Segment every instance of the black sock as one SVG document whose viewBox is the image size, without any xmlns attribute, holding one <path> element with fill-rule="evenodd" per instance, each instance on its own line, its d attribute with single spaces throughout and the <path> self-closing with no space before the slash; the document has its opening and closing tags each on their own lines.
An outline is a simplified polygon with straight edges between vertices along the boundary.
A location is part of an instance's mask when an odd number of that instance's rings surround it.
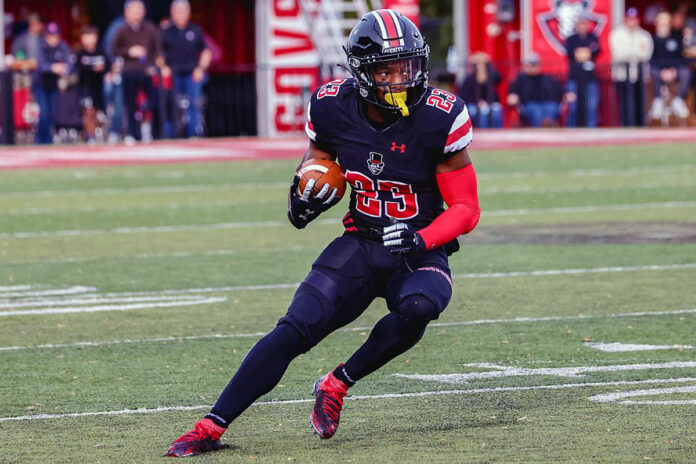
<svg viewBox="0 0 696 464">
<path fill-rule="evenodd" d="M 219 426 L 226 427 L 255 401 L 260 397 L 273 389 L 281 379 L 289 364 L 295 357 L 308 350 L 308 346 L 304 339 L 296 329 L 288 324 L 282 322 L 272 331 L 255 344 L 243 361 L 241 365 L 220 396 L 207 417 Z"/>
<path fill-rule="evenodd" d="M 344 365 L 340 365 L 334 369 L 333 374 L 337 379 L 341 381 L 349 387 L 352 387 L 355 383 L 355 382 L 346 370 Z"/>
</svg>

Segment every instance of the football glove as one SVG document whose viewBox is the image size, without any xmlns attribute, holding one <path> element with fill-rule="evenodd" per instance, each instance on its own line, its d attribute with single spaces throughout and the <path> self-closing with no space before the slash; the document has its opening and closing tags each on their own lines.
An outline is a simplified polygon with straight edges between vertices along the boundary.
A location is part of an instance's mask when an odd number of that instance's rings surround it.
<svg viewBox="0 0 696 464">
<path fill-rule="evenodd" d="M 404 223 L 396 223 L 383 228 L 383 233 L 382 238 L 384 246 L 388 248 L 390 253 L 398 255 L 405 255 L 418 252 L 425 250 L 425 243 L 421 236 L 415 230 L 411 225 Z"/>
<path fill-rule="evenodd" d="M 341 199 L 337 197 L 337 188 L 330 189 L 330 184 L 325 184 L 321 190 L 316 195 L 312 196 L 312 191 L 315 184 L 315 179 L 310 179 L 301 194 L 297 194 L 300 181 L 300 177 L 296 175 L 290 188 L 288 204 L 288 216 L 289 220 L 293 226 L 299 229 L 303 228 L 323 212 L 335 205 Z"/>
</svg>

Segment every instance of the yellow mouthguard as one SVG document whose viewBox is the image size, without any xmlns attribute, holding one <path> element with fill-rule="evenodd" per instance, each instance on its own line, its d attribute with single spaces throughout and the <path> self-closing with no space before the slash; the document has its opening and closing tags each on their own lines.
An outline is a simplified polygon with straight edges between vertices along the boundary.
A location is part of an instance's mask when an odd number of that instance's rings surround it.
<svg viewBox="0 0 696 464">
<path fill-rule="evenodd" d="M 407 92 L 391 92 L 385 94 L 385 101 L 389 104 L 394 106 L 398 106 L 403 116 L 409 116 L 409 111 L 407 106 L 405 102 L 407 98 Z"/>
</svg>

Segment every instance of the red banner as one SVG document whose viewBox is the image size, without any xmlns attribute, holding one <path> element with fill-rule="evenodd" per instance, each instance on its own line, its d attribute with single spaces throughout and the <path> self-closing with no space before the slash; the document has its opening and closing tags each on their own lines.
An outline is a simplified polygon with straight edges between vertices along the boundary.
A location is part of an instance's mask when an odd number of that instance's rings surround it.
<svg viewBox="0 0 696 464">
<path fill-rule="evenodd" d="M 402 14 L 412 21 L 418 28 L 419 24 L 419 17 L 420 11 L 419 4 L 419 0 L 383 0 L 383 8 L 388 9 L 392 9 Z"/>
<path fill-rule="evenodd" d="M 611 59 L 608 39 L 612 21 L 612 0 L 523 0 L 523 28 L 522 35 L 525 39 L 524 44 L 523 57 L 535 53 L 540 56 L 543 68 L 545 72 L 566 73 L 568 63 L 565 51 L 565 39 L 575 33 L 575 23 L 582 14 L 589 19 L 590 31 L 598 35 L 601 51 L 597 58 L 597 64 L 609 63 Z"/>
</svg>

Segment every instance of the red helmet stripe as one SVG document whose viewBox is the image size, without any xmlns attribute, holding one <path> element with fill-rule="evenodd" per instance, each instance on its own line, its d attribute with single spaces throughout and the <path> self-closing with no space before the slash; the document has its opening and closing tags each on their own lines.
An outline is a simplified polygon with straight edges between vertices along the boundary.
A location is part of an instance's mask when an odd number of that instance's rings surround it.
<svg viewBox="0 0 696 464">
<path fill-rule="evenodd" d="M 380 17 L 384 23 L 387 31 L 387 37 L 390 47 L 394 47 L 399 46 L 399 39 L 395 22 L 394 18 L 390 15 L 388 10 L 377 10 Z"/>
</svg>

